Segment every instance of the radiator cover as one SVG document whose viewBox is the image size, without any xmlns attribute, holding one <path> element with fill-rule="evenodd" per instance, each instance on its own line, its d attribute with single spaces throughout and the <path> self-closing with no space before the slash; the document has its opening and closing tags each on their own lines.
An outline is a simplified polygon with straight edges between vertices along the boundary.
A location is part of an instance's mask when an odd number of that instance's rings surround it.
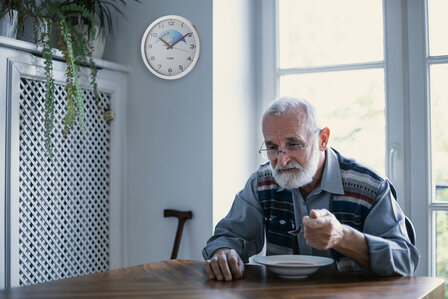
<svg viewBox="0 0 448 299">
<path fill-rule="evenodd" d="M 110 200 L 110 127 L 101 116 L 104 109 L 110 107 L 110 94 L 101 91 L 98 104 L 93 99 L 93 92 L 88 89 L 83 89 L 85 112 L 85 133 L 82 134 L 77 122 L 65 139 L 62 135 L 63 120 L 66 105 L 64 85 L 57 83 L 55 91 L 55 126 L 52 133 L 54 156 L 50 158 L 44 147 L 45 81 L 26 78 L 20 78 L 19 131 L 19 184 L 18 221 L 19 225 L 18 236 L 18 249 L 18 285 L 26 285 L 108 270 L 110 262 Z M 13 258 L 17 253 L 11 252 Z M 17 286 L 17 281 L 12 283 Z"/>
</svg>

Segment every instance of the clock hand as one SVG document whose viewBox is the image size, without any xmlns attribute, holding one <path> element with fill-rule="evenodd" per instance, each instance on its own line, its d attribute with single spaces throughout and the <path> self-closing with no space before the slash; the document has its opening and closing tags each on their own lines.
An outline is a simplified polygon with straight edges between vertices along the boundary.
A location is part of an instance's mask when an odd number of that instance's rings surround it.
<svg viewBox="0 0 448 299">
<path fill-rule="evenodd" d="M 170 46 L 169 45 L 170 49 L 174 49 L 182 51 L 189 53 L 191 53 L 189 51 L 179 48 Z M 167 47 L 169 46 L 164 45 Z"/>
<path fill-rule="evenodd" d="M 187 36 L 192 34 L 192 32 L 186 34 L 185 35 L 178 39 L 167 48 L 174 48 L 172 47 Z"/>
<path fill-rule="evenodd" d="M 170 48 L 170 44 L 163 39 L 159 37 L 159 41 L 160 39 L 167 47 L 168 50 Z"/>
</svg>

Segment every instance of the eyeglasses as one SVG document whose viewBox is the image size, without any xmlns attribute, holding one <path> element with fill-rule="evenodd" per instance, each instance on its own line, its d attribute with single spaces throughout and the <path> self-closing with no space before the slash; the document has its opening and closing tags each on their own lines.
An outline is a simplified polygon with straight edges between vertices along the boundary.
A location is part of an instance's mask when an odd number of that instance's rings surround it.
<svg viewBox="0 0 448 299">
<path fill-rule="evenodd" d="M 260 150 L 259 148 L 259 153 L 266 159 L 273 160 L 277 159 L 280 153 L 284 154 L 283 155 L 291 157 L 293 155 L 295 155 L 301 153 L 313 138 L 314 134 L 320 131 L 319 129 L 315 131 L 314 131 L 307 141 L 303 144 L 294 144 L 287 146 L 282 149 L 278 150 L 276 149 L 262 148 L 264 144 L 265 143 L 262 144 Z"/>
</svg>

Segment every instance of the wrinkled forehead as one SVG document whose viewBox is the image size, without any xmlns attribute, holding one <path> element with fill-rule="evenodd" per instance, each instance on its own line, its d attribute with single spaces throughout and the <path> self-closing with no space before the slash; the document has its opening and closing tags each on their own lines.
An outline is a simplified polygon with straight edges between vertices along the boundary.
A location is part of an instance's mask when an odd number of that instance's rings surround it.
<svg viewBox="0 0 448 299">
<path fill-rule="evenodd" d="M 306 114 L 302 111 L 295 111 L 279 115 L 269 114 L 264 118 L 262 125 L 262 129 L 265 140 L 270 140 L 278 138 L 283 138 L 298 137 L 306 140 L 307 133 L 309 130 L 308 125 L 307 118 Z"/>
</svg>

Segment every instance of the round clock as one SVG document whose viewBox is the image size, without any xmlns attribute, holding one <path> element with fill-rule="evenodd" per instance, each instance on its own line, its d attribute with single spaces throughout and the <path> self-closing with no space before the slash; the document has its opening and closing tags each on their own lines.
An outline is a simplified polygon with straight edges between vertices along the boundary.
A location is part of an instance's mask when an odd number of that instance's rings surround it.
<svg viewBox="0 0 448 299">
<path fill-rule="evenodd" d="M 169 15 L 158 18 L 148 26 L 143 36 L 141 43 L 141 50 L 142 58 L 145 64 L 150 71 L 157 76 L 164 79 L 177 79 L 182 77 L 189 73 L 194 67 L 198 60 L 200 52 L 200 42 L 198 33 L 192 24 L 186 19 L 182 17 L 173 15 Z"/>
</svg>

